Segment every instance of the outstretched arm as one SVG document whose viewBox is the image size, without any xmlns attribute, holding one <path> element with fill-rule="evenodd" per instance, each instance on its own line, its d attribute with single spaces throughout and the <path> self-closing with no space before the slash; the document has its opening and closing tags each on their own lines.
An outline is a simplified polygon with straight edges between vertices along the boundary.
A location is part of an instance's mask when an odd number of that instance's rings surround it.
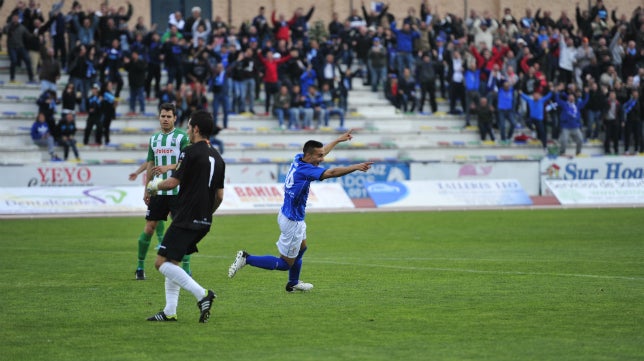
<svg viewBox="0 0 644 361">
<path fill-rule="evenodd" d="M 343 134 L 333 141 L 325 145 L 324 145 L 323 149 L 324 153 L 325 156 L 330 153 L 333 148 L 338 144 L 352 139 L 352 134 L 353 129 L 349 129 L 346 133 Z"/>
<path fill-rule="evenodd" d="M 320 181 L 328 178 L 333 178 L 340 177 L 355 171 L 360 171 L 365 172 L 370 169 L 373 162 L 366 162 L 352 165 L 344 167 L 340 167 L 332 168 L 325 170 L 320 177 Z"/>
</svg>

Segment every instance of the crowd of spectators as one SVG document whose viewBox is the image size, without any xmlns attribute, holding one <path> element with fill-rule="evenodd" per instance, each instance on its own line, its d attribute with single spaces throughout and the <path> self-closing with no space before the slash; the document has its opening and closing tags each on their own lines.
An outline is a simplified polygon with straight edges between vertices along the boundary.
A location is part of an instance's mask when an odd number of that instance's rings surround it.
<svg viewBox="0 0 644 361">
<path fill-rule="evenodd" d="M 77 95 L 75 107 L 88 118 L 84 143 L 89 142 L 87 128 L 97 127 L 96 143 L 109 142 L 109 121 L 114 118 L 122 87 L 128 84 L 130 114 L 145 113 L 145 99 L 176 103 L 181 124 L 194 110 L 212 108 L 216 125 L 227 128 L 230 113 L 250 113 L 275 117 L 282 129 L 329 127 L 331 116 L 339 118 L 338 126 L 343 128 L 353 81 L 360 81 L 382 95 L 401 112 L 435 113 L 442 98 L 449 104 L 449 114 L 463 115 L 467 127 L 475 116 L 483 139 L 495 139 L 496 128 L 502 142 L 511 142 L 518 127 L 528 127 L 545 148 L 552 140 L 561 140 L 563 150 L 570 135 L 576 143 L 596 139 L 603 135 L 606 153 L 619 153 L 618 144 L 623 141 L 625 153 L 643 152 L 642 129 L 643 102 L 638 99 L 644 84 L 644 10 L 641 5 L 622 14 L 598 1 L 588 10 L 575 5 L 573 19 L 563 10 L 557 19 L 549 10 L 525 11 L 521 17 L 507 7 L 499 19 L 472 9 L 466 19 L 448 12 L 441 13 L 426 0 L 418 7 L 410 7 L 405 16 L 390 13 L 388 4 L 373 3 L 353 9 L 347 17 L 335 12 L 329 24 L 311 23 L 315 7 L 297 9 L 291 17 L 274 8 L 268 15 L 262 6 L 254 17 L 237 25 L 227 24 L 218 16 L 210 20 L 195 6 L 186 18 L 178 11 L 168 15 L 168 23 L 147 26 L 141 18 L 131 25 L 132 4 L 115 9 L 103 2 L 98 9 L 85 9 L 76 1 L 66 13 L 62 2 L 54 5 L 45 21 L 42 11 L 31 1 L 28 6 L 21 0 L 8 18 L 5 30 L 11 63 L 10 77 L 14 80 L 16 66 L 23 63 L 32 81 L 37 68 L 44 96 L 53 90 L 61 72 L 66 72 Z M 254 104 L 264 92 L 263 112 Z M 167 73 L 167 83 L 161 84 L 161 70 Z M 127 84 L 120 73 L 127 73 Z M 426 100 L 430 112 L 424 112 Z"/>
</svg>

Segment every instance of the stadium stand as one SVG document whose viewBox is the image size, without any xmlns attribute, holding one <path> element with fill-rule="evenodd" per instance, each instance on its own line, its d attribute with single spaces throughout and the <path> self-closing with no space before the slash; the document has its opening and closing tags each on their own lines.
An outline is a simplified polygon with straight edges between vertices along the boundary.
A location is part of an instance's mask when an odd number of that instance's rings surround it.
<svg viewBox="0 0 644 361">
<path fill-rule="evenodd" d="M 538 144 L 519 142 L 508 144 L 479 140 L 477 127 L 461 128 L 462 116 L 447 115 L 439 112 L 433 115 L 409 114 L 397 114 L 387 102 L 378 94 L 371 92 L 369 87 L 356 84 L 349 100 L 350 113 L 345 122 L 346 128 L 354 128 L 361 140 L 336 149 L 334 157 L 352 160 L 363 159 L 389 159 L 421 161 L 461 161 L 511 159 L 540 159 L 544 154 Z M 238 162 L 262 162 L 287 159 L 309 138 L 326 139 L 340 130 L 332 127 L 322 127 L 316 130 L 281 130 L 274 117 L 250 115 L 230 115 L 229 129 L 224 129 L 218 136 L 226 145 L 224 157 L 228 160 Z M 34 146 L 29 135 L 29 128 L 35 118 L 35 96 L 39 91 L 38 85 L 26 83 L 26 74 L 18 71 L 16 83 L 0 83 L 0 107 L 2 114 L 0 125 L 0 164 L 36 163 L 50 160 L 46 150 Z M 111 146 L 80 146 L 82 161 L 89 163 L 131 163 L 133 159 L 141 162 L 145 157 L 149 135 L 155 130 L 156 118 L 150 114 L 129 116 L 126 102 L 121 102 L 117 109 L 117 117 L 112 124 Z M 603 154 L 599 144 L 584 144 L 583 153 L 588 155 Z M 77 123 L 80 135 L 84 130 L 86 116 L 77 115 Z M 0 54 L 0 68 L 6 68 L 8 61 L 6 54 Z M 129 90 L 125 85 L 120 96 L 127 100 Z M 145 107 L 153 110 L 159 102 L 148 102 Z M 442 111 L 447 111 L 447 103 L 441 102 L 438 107 Z M 58 83 L 60 91 L 67 80 L 64 76 Z"/>
</svg>

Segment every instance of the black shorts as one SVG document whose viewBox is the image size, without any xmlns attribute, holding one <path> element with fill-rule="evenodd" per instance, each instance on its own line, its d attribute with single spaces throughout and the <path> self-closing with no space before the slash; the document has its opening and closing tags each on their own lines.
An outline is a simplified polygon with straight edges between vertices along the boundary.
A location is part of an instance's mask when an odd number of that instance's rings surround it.
<svg viewBox="0 0 644 361">
<path fill-rule="evenodd" d="M 167 220 L 168 215 L 169 213 L 174 214 L 176 208 L 178 196 L 174 195 L 164 195 L 160 196 L 156 196 L 150 197 L 145 219 L 153 221 Z"/>
<path fill-rule="evenodd" d="M 198 251 L 197 244 L 204 238 L 210 229 L 204 229 L 196 230 L 177 227 L 172 223 L 166 232 L 162 243 L 158 251 L 158 255 L 162 256 L 168 259 L 180 262 L 185 255 L 189 255 Z"/>
</svg>

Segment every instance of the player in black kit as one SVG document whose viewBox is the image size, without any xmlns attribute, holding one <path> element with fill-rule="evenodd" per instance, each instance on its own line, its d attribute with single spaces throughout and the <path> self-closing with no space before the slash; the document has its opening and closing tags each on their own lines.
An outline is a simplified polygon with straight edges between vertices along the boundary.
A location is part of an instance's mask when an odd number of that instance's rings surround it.
<svg viewBox="0 0 644 361">
<path fill-rule="evenodd" d="M 197 245 L 210 230 L 213 214 L 222 202 L 224 193 L 225 164 L 221 156 L 210 144 L 208 140 L 214 124 L 210 113 L 200 110 L 191 114 L 187 132 L 191 142 L 182 152 L 175 172 L 166 180 L 151 180 L 147 187 L 149 192 L 155 194 L 157 190 L 171 189 L 180 184 L 177 211 L 159 249 L 155 266 L 165 277 L 165 286 L 166 304 L 164 309 L 147 319 L 151 321 L 177 321 L 176 311 L 180 289 L 183 288 L 193 294 L 198 301 L 197 305 L 200 311 L 199 323 L 208 321 L 213 300 L 216 296 L 212 290 L 207 290 L 200 285 L 178 265 L 184 255 L 198 252 Z"/>
</svg>

